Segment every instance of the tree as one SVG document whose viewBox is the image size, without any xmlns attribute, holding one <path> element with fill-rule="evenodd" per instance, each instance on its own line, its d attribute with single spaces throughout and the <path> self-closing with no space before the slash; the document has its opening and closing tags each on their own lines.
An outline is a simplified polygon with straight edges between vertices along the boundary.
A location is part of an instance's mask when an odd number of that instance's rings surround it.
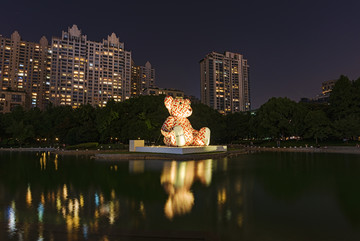
<svg viewBox="0 0 360 241">
<path fill-rule="evenodd" d="M 335 133 L 338 138 L 345 139 L 351 139 L 356 140 L 359 135 L 360 137 L 360 116 L 355 114 L 352 114 L 345 117 L 334 121 Z"/>
<path fill-rule="evenodd" d="M 313 138 L 316 140 L 316 144 L 318 144 L 318 139 L 323 140 L 329 137 L 332 133 L 331 123 L 330 121 L 324 112 L 320 110 L 315 110 L 317 111 L 311 111 L 306 115 L 305 120 L 305 133 L 304 137 L 307 138 Z"/>
<path fill-rule="evenodd" d="M 354 93 L 352 90 L 352 83 L 348 78 L 348 77 L 342 75 L 336 82 L 330 94 L 329 100 L 330 108 L 331 119 L 335 121 L 343 118 L 354 112 Z"/>
<path fill-rule="evenodd" d="M 346 76 L 341 76 L 337 81 L 330 95 L 330 116 L 334 124 L 336 131 L 336 135 L 340 138 L 345 138 L 354 139 L 360 135 L 360 78 L 354 81 L 350 81 Z"/>
<path fill-rule="evenodd" d="M 105 108 L 97 109 L 97 114 L 95 119 L 97 131 L 99 132 L 100 138 L 100 142 L 106 142 L 110 141 L 113 136 L 117 138 L 119 137 L 119 133 L 112 128 L 114 126 L 114 122 L 119 118 L 120 113 L 116 111 L 116 105 L 117 105 L 114 100 L 109 100 Z"/>
<path fill-rule="evenodd" d="M 250 137 L 250 120 L 251 116 L 249 112 L 236 112 L 238 113 L 229 114 L 225 117 L 226 127 L 226 132 L 225 130 L 226 138 L 227 142 L 230 142 Z"/>
<path fill-rule="evenodd" d="M 258 127 L 258 133 L 260 137 L 269 137 L 277 139 L 278 138 L 287 137 L 299 134 L 303 120 L 303 116 L 302 114 L 305 110 L 295 102 L 287 98 L 271 98 L 269 101 L 262 105 L 258 111 L 256 116 Z"/>
</svg>

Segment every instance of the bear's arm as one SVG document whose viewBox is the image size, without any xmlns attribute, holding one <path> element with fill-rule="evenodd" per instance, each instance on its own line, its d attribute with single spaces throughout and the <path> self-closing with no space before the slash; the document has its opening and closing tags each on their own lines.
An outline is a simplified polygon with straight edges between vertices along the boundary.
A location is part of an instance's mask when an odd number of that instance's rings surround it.
<svg viewBox="0 0 360 241">
<path fill-rule="evenodd" d="M 169 116 L 164 123 L 161 129 L 161 132 L 165 137 L 169 137 L 172 130 L 173 130 L 175 119 L 173 116 Z"/>
<path fill-rule="evenodd" d="M 193 128 L 189 120 L 186 118 L 186 122 L 185 125 L 189 127 L 189 128 L 192 132 L 193 136 L 196 136 L 198 133 L 198 131 L 194 129 Z"/>
</svg>

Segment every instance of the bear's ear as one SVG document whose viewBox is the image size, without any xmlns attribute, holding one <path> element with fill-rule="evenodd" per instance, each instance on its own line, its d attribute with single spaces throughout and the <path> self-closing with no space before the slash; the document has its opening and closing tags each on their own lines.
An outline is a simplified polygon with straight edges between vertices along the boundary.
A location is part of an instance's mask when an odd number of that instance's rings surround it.
<svg viewBox="0 0 360 241">
<path fill-rule="evenodd" d="M 191 105 L 191 103 L 190 99 L 184 99 L 184 101 L 187 105 Z"/>
<path fill-rule="evenodd" d="M 174 101 L 173 97 L 169 96 L 167 96 L 164 101 L 164 103 L 166 107 L 169 111 L 169 113 L 171 109 L 173 104 L 173 99 Z"/>
</svg>

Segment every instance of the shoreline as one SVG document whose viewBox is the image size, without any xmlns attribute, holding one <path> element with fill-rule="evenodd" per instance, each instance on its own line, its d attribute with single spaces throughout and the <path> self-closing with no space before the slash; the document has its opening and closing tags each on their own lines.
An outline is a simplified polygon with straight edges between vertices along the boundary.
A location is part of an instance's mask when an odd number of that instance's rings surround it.
<svg viewBox="0 0 360 241">
<path fill-rule="evenodd" d="M 130 153 L 126 151 L 122 154 L 120 150 L 67 150 L 51 148 L 0 148 L 0 152 L 4 151 L 5 152 L 48 152 L 53 153 L 59 155 L 84 155 L 88 156 L 92 159 L 104 161 L 109 160 L 109 161 L 134 159 L 141 160 L 196 160 L 216 158 L 220 158 L 230 156 L 235 156 L 248 153 L 244 148 L 242 148 L 225 152 L 212 152 L 206 153 L 184 154 L 183 155 L 179 154 L 152 153 L 146 153 L 136 152 Z"/>
<path fill-rule="evenodd" d="M 7 152 L 48 152 L 60 155 L 83 155 L 90 156 L 91 159 L 100 160 L 102 161 L 109 160 L 109 161 L 134 159 L 143 160 L 195 160 L 216 158 L 229 157 L 258 152 L 296 152 L 319 153 L 331 153 L 354 154 L 360 155 L 360 148 L 355 146 L 354 147 L 344 146 L 332 146 L 316 148 L 318 147 L 269 147 L 249 146 L 241 147 L 229 150 L 229 149 L 225 152 L 214 152 L 206 153 L 186 154 L 183 155 L 179 154 L 149 153 L 132 152 L 134 153 L 125 152 L 123 153 L 119 150 L 69 150 L 50 148 L 0 148 L 0 152 L 4 151 Z"/>
<path fill-rule="evenodd" d="M 245 147 L 246 150 L 250 152 L 266 151 L 269 152 L 298 152 L 319 153 L 333 153 L 352 154 L 360 154 L 360 148 L 355 146 L 354 147 L 350 146 L 329 146 L 317 148 L 318 147 L 265 147 L 253 146 L 251 147 Z"/>
</svg>

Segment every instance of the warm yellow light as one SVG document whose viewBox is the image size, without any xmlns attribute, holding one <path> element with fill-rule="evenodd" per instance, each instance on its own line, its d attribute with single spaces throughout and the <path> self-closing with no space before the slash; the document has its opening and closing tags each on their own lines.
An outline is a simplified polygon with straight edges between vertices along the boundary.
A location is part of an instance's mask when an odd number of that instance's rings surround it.
<svg viewBox="0 0 360 241">
<path fill-rule="evenodd" d="M 26 198 L 26 202 L 29 207 L 31 206 L 32 202 L 32 196 L 30 186 L 28 186 L 27 191 Z"/>
</svg>

